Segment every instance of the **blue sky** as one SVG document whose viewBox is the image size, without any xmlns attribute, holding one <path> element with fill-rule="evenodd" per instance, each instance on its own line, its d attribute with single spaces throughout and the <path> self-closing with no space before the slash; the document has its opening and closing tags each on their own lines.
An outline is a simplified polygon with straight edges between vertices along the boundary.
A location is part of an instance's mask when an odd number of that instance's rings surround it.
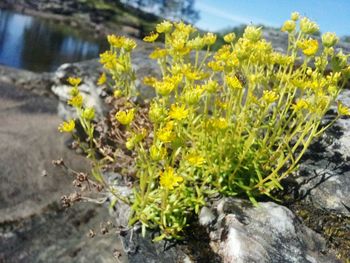
<svg viewBox="0 0 350 263">
<path fill-rule="evenodd" d="M 336 32 L 339 36 L 350 35 L 350 0 L 196 0 L 195 5 L 196 9 L 200 11 L 201 18 L 196 24 L 199 28 L 214 31 L 242 24 L 263 24 L 275 27 L 280 27 L 285 20 L 289 18 L 291 12 L 296 11 L 303 15 L 307 16 L 318 23 L 322 32 Z"/>
</svg>

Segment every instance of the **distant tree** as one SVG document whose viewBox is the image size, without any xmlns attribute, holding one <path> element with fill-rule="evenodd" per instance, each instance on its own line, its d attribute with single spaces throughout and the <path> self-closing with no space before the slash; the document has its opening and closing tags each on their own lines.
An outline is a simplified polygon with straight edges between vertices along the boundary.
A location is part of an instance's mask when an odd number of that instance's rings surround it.
<svg viewBox="0 0 350 263">
<path fill-rule="evenodd" d="M 133 6 L 144 11 L 151 11 L 162 17 L 174 20 L 183 20 L 190 23 L 195 23 L 199 19 L 199 15 L 198 11 L 194 8 L 195 0 L 128 0 L 130 1 L 124 0 L 117 0 L 125 4 L 128 4 Z"/>
<path fill-rule="evenodd" d="M 350 43 L 350 36 L 345 36 L 341 38 L 341 41 L 344 42 Z"/>
</svg>

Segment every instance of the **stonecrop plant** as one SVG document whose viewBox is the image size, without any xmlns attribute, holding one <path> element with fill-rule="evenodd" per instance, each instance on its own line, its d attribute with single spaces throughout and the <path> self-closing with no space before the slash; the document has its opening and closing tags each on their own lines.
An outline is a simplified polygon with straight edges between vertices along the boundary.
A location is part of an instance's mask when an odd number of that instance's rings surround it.
<svg viewBox="0 0 350 263">
<path fill-rule="evenodd" d="M 61 131 L 75 133 L 75 122 L 79 122 L 86 134 L 85 140 L 73 135 L 93 162 L 92 174 L 96 181 L 115 197 L 114 203 L 119 199 L 131 205 L 130 226 L 140 223 L 144 234 L 147 228 L 159 229 L 160 233 L 155 241 L 167 238 L 181 238 L 184 229 L 192 218 L 212 197 L 225 196 L 246 196 L 256 205 L 256 198 L 263 195 L 273 197 L 272 191 L 282 189 L 281 180 L 292 174 L 313 139 L 319 136 L 338 119 L 344 115 L 350 115 L 350 110 L 337 99 L 350 74 L 350 68 L 347 63 L 348 56 L 333 47 L 339 42 L 335 33 L 325 33 L 320 40 L 313 37 L 319 29 L 317 24 L 294 12 L 289 20 L 285 22 L 282 29 L 288 36 L 288 47 L 285 53 L 275 51 L 271 44 L 262 38 L 262 28 L 250 25 L 246 27 L 243 37 L 237 39 L 233 32 L 224 37 L 226 44 L 214 53 L 210 49 L 217 39 L 213 32 L 200 35 L 193 26 L 180 22 L 165 21 L 157 25 L 156 31 L 143 38 L 145 42 L 155 42 L 161 35 L 165 45 L 156 45 L 149 58 L 158 62 L 161 77 L 148 76 L 143 79 L 144 84 L 154 88 L 156 95 L 149 104 L 136 103 L 137 92 L 135 82 L 136 78 L 131 61 L 131 53 L 136 46 L 135 41 L 122 36 L 108 35 L 110 49 L 102 54 L 100 61 L 108 74 L 103 73 L 98 81 L 99 85 L 108 85 L 111 90 L 109 120 L 98 124 L 94 120 L 94 109 L 85 105 L 79 90 L 80 78 L 70 78 L 71 97 L 67 103 L 76 108 L 78 119 L 65 122 L 59 127 Z M 110 184 L 102 173 L 109 169 L 127 176 L 132 185 L 132 195 L 125 196 L 118 192 L 116 187 Z M 332 105 L 337 105 L 338 113 L 331 122 L 325 124 L 321 120 Z M 127 166 L 120 165 L 121 160 L 127 162 Z"/>
</svg>

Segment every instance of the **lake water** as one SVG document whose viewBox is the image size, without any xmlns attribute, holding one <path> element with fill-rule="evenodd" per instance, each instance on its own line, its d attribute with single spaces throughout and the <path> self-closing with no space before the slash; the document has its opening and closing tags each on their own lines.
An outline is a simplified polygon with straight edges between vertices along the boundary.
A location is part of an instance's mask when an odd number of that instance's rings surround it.
<svg viewBox="0 0 350 263">
<path fill-rule="evenodd" d="M 0 64 L 22 69 L 25 69 L 37 72 L 54 71 L 59 65 L 69 62 L 74 62 L 97 57 L 100 52 L 106 48 L 106 42 L 101 39 L 96 39 L 73 28 L 68 25 L 63 25 L 53 21 L 41 19 L 5 10 L 0 10 Z"/>
</svg>

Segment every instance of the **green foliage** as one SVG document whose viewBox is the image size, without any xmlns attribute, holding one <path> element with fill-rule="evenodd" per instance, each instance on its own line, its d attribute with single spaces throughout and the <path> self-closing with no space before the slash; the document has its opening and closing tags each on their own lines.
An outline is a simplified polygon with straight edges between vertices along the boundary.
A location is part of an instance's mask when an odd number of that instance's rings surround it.
<svg viewBox="0 0 350 263">
<path fill-rule="evenodd" d="M 320 135 L 341 116 L 350 114 L 350 110 L 338 101 L 338 115 L 326 126 L 321 125 L 322 118 L 335 102 L 350 73 L 345 54 L 334 51 L 333 46 L 338 40 L 334 34 L 328 34 L 323 37 L 323 47 L 311 36 L 319 29 L 315 23 L 294 13 L 281 30 L 288 33 L 289 43 L 287 54 L 274 51 L 270 43 L 261 38 L 261 28 L 252 26 L 246 27 L 241 38 L 235 40 L 235 34 L 228 34 L 223 37 L 226 42 L 216 53 L 211 51 L 217 37 L 211 33 L 200 36 L 191 25 L 164 21 L 156 27 L 156 32 L 144 38 L 145 42 L 153 42 L 162 34 L 165 40 L 164 46 L 153 51 L 149 56 L 158 62 L 162 76 L 158 79 L 153 76 L 145 77 L 144 84 L 154 87 L 156 94 L 149 106 L 144 107 L 133 103 L 135 94 L 135 75 L 131 65 L 130 53 L 137 46 L 134 41 L 124 37 L 108 36 L 111 49 L 101 55 L 101 62 L 114 81 L 110 85 L 114 91 L 114 107 L 109 116 L 114 116 L 109 127 L 109 141 L 116 142 L 123 135 L 126 140 L 122 143 L 115 143 L 112 153 L 106 158 L 96 159 L 96 152 L 103 153 L 103 148 L 94 138 L 94 124 L 90 114 L 82 103 L 78 89 L 78 81 L 71 80 L 73 87 L 69 103 L 77 109 L 79 120 L 88 137 L 85 151 L 94 162 L 94 177 L 118 198 L 131 203 L 130 225 L 140 223 L 144 232 L 147 228 L 159 228 L 161 233 L 155 240 L 166 238 L 181 238 L 181 234 L 192 214 L 198 212 L 212 196 L 221 195 L 225 196 L 246 195 L 254 204 L 258 196 L 265 195 L 270 196 L 273 190 L 282 188 L 280 181 L 291 174 L 314 138 Z M 106 162 L 115 163 L 121 151 L 132 157 L 135 170 L 132 196 L 119 195 L 114 188 L 104 181 L 99 170 Z M 69 122 L 61 126 L 61 130 L 70 132 L 75 128 Z M 98 83 L 105 86 L 107 79 L 103 74 Z M 325 70 L 330 60 L 333 68 L 331 72 Z"/>
</svg>

